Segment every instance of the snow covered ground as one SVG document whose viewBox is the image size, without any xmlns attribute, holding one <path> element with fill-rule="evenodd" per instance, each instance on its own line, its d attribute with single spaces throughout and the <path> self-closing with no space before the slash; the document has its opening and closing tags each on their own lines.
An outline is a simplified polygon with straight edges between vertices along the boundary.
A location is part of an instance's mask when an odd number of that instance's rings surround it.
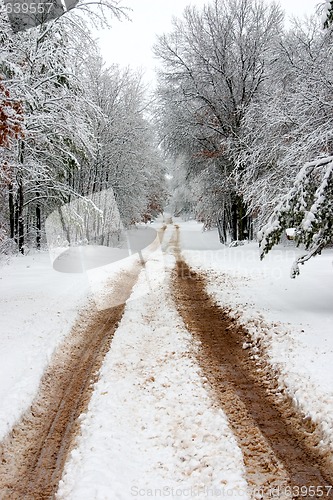
<svg viewBox="0 0 333 500">
<path fill-rule="evenodd" d="M 231 248 L 223 246 L 219 243 L 216 231 L 202 232 L 202 225 L 192 221 L 187 222 L 177 221 L 180 227 L 180 238 L 183 254 L 188 262 L 194 269 L 205 272 L 208 280 L 208 292 L 213 295 L 217 303 L 232 310 L 232 315 L 250 331 L 253 345 L 260 343 L 268 353 L 270 363 L 278 369 L 280 386 L 288 391 L 303 412 L 321 425 L 325 438 L 322 444 L 333 452 L 333 288 L 332 284 L 333 270 L 333 249 L 323 250 L 322 255 L 310 260 L 301 269 L 301 274 L 295 279 L 290 279 L 290 271 L 293 261 L 302 252 L 289 244 L 276 246 L 260 263 L 258 245 L 253 243 Z"/>
<path fill-rule="evenodd" d="M 71 274 L 59 273 L 53 270 L 48 253 L 46 252 L 12 258 L 9 264 L 2 265 L 0 269 L 0 432 L 1 440 L 29 406 L 36 395 L 41 377 L 56 347 L 70 331 L 80 308 L 84 307 L 89 291 L 89 283 L 85 274 Z"/>
<path fill-rule="evenodd" d="M 247 492 L 242 455 L 228 425 L 224 413 L 213 405 L 194 357 L 196 346 L 174 307 L 170 295 L 169 278 L 160 279 L 161 268 L 159 256 L 147 262 L 148 275 L 161 285 L 153 290 L 147 284 L 145 269 L 142 271 L 113 340 L 111 349 L 106 357 L 86 415 L 82 416 L 81 436 L 67 463 L 58 494 L 58 499 L 83 500 L 101 499 L 126 500 L 133 498 L 183 498 L 194 497 L 200 499 L 215 497 L 247 498 Z M 165 265 L 170 270 L 174 263 L 174 257 L 166 255 Z"/>
<path fill-rule="evenodd" d="M 202 498 L 217 496 L 248 499 L 242 456 L 222 411 L 213 406 L 205 381 L 195 360 L 196 349 L 171 300 L 169 286 L 169 276 L 174 260 L 168 248 L 173 227 L 168 225 L 162 246 L 166 256 L 156 250 L 142 270 L 102 368 L 87 413 L 81 417 L 82 427 L 77 445 L 67 463 L 58 494 L 59 499 L 99 499 L 126 500 L 137 497 Z M 294 256 L 300 252 L 292 247 L 277 247 L 260 263 L 256 243 L 228 249 L 220 245 L 215 231 L 203 233 L 201 225 L 194 222 L 175 221 L 180 225 L 181 246 L 187 261 L 195 268 L 205 273 L 208 279 L 208 290 L 222 306 L 233 310 L 233 314 L 250 332 L 253 345 L 259 341 L 268 353 L 270 363 L 279 368 L 280 386 L 289 391 L 304 412 L 320 423 L 325 435 L 325 444 L 333 449 L 333 289 L 331 285 L 333 252 L 328 250 L 304 266 L 300 276 L 294 281 L 288 277 Z M 70 330 L 79 310 L 87 304 L 89 293 L 96 298 L 104 286 L 98 286 L 98 275 L 58 273 L 53 270 L 47 253 L 16 258 L 0 268 L 0 398 L 0 433 L 1 439 L 30 404 L 36 393 L 41 376 L 55 349 Z"/>
<path fill-rule="evenodd" d="M 110 305 L 110 293 L 104 294 L 106 284 L 110 285 L 110 279 L 133 265 L 138 259 L 138 253 L 121 255 L 118 261 L 105 265 L 101 265 L 104 256 L 100 256 L 100 248 L 89 247 L 91 255 L 79 260 L 85 272 L 71 271 L 75 262 L 71 257 L 63 253 L 69 268 L 62 272 L 57 272 L 52 265 L 52 255 L 48 252 L 36 252 L 26 256 L 12 257 L 9 262 L 3 261 L 0 267 L 0 437 L 1 440 L 29 407 L 37 393 L 41 378 L 56 348 L 69 333 L 81 309 L 88 307 L 90 297 L 99 310 L 119 304 L 115 302 Z M 146 258 L 154 246 L 153 240 L 156 236 L 156 231 L 151 228 L 140 227 L 141 231 L 131 231 L 131 249 L 135 252 L 140 248 L 142 258 Z M 163 268 L 160 273 L 160 278 L 164 279 Z M 156 229 L 161 227 L 161 223 L 156 225 Z M 72 250 L 79 252 L 79 247 Z"/>
</svg>

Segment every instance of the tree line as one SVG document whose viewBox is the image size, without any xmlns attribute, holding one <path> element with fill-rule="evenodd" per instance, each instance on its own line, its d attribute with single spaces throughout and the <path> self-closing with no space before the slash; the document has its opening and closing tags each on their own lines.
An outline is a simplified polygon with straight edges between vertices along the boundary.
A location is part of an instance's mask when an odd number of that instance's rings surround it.
<svg viewBox="0 0 333 500">
<path fill-rule="evenodd" d="M 198 219 L 203 221 L 205 228 L 218 227 L 221 242 L 251 238 L 259 229 L 263 256 L 278 240 L 286 227 L 296 227 L 296 242 L 304 244 L 313 256 L 332 240 L 333 196 L 332 161 L 333 49 L 331 24 L 332 4 L 326 1 L 325 20 L 317 11 L 310 18 L 295 19 L 286 27 L 282 10 L 277 4 L 256 0 L 214 0 L 201 9 L 190 6 L 186 8 L 181 18 L 174 20 L 172 32 L 159 37 L 154 51 L 161 63 L 159 74 L 157 116 L 161 140 L 166 154 L 172 157 L 176 166 L 173 179 L 175 190 L 174 205 L 177 213 L 182 214 L 193 211 Z"/>
<path fill-rule="evenodd" d="M 154 51 L 161 63 L 154 105 L 149 102 L 138 73 L 116 66 L 106 67 L 90 32 L 91 22 L 108 26 L 108 18 L 126 18 L 126 10 L 114 0 L 88 4 L 83 0 L 78 7 L 57 20 L 25 32 L 13 34 L 4 11 L 0 16 L 1 57 L 0 62 L 0 248 L 17 248 L 23 253 L 28 246 L 41 247 L 45 242 L 45 221 L 51 213 L 76 199 L 88 212 L 93 208 L 105 219 L 112 211 L 93 206 L 94 194 L 111 189 L 124 225 L 128 226 L 161 211 L 166 198 L 164 161 L 160 150 L 173 163 L 173 205 L 175 213 L 184 216 L 192 212 L 207 228 L 218 227 L 221 243 L 252 238 L 258 233 L 263 256 L 279 240 L 286 227 L 295 227 L 295 243 L 304 245 L 308 252 L 300 263 L 321 251 L 332 239 L 332 154 L 332 88 L 333 84 L 332 5 L 326 2 L 322 17 L 318 11 L 308 19 L 295 19 L 286 27 L 282 10 L 277 4 L 256 0 L 214 0 L 201 9 L 188 6 L 181 18 L 175 19 L 170 33 L 159 36 Z M 85 240 L 81 214 L 70 214 Z"/>
<path fill-rule="evenodd" d="M 92 194 L 111 189 L 119 210 L 123 225 L 129 226 L 139 221 L 149 219 L 153 213 L 160 211 L 165 196 L 163 160 L 157 147 L 155 133 L 145 110 L 149 102 L 139 73 L 113 65 L 106 67 L 91 33 L 92 22 L 99 26 L 108 26 L 111 20 L 127 17 L 126 9 L 113 0 L 97 3 L 81 2 L 77 8 L 56 20 L 24 32 L 14 34 L 3 9 L 0 18 L 1 56 L 0 65 L 0 244 L 3 251 L 16 248 L 23 253 L 31 246 L 39 248 L 45 244 L 45 221 L 52 212 L 76 199 L 81 199 L 81 207 L 91 207 Z M 73 224 L 80 224 L 81 214 L 74 214 Z"/>
</svg>

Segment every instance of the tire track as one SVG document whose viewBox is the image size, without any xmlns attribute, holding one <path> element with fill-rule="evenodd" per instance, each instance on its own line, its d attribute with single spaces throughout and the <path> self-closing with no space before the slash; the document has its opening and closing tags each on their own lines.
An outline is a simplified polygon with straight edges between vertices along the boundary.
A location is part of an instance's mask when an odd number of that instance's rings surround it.
<svg viewBox="0 0 333 500">
<path fill-rule="evenodd" d="M 242 348 L 242 343 L 246 333 L 216 305 L 207 293 L 205 281 L 202 276 L 191 270 L 181 257 L 179 249 L 179 230 L 177 226 L 174 241 L 177 264 L 173 282 L 173 295 L 177 308 L 190 332 L 200 341 L 201 346 L 198 357 L 203 373 L 209 381 L 218 403 L 225 412 L 243 453 L 251 498 L 280 498 L 333 498 L 332 480 L 333 474 L 317 452 L 306 445 L 306 433 L 311 434 L 311 424 L 307 423 L 307 429 L 294 428 L 291 422 L 297 422 L 292 404 L 288 402 L 281 408 L 266 391 L 264 383 L 260 383 L 256 368 L 247 351 Z M 291 418 L 283 418 L 283 414 Z"/>
<path fill-rule="evenodd" d="M 80 317 L 69 336 L 59 348 L 54 356 L 41 381 L 39 392 L 31 407 L 0 445 L 0 499 L 5 500 L 43 500 L 54 498 L 67 456 L 73 446 L 75 438 L 79 431 L 79 416 L 87 409 L 94 383 L 98 378 L 98 372 L 110 347 L 114 333 L 123 314 L 126 302 L 145 262 L 142 257 L 130 270 L 122 273 L 115 282 L 110 283 L 112 302 L 120 305 L 99 312 L 93 303 Z M 152 252 L 162 241 L 166 226 L 163 226 L 158 233 L 158 238 L 151 246 Z"/>
<path fill-rule="evenodd" d="M 53 498 L 59 482 L 65 461 L 79 427 L 78 418 L 87 408 L 92 390 L 92 384 L 97 380 L 98 371 L 109 348 L 115 331 L 124 311 L 125 303 L 137 278 L 140 266 L 123 275 L 116 285 L 121 292 L 123 302 L 119 306 L 103 311 L 87 311 L 74 328 L 69 339 L 61 346 L 43 377 L 38 395 L 29 410 L 0 445 L 0 499 L 24 499 L 44 499 Z"/>
</svg>

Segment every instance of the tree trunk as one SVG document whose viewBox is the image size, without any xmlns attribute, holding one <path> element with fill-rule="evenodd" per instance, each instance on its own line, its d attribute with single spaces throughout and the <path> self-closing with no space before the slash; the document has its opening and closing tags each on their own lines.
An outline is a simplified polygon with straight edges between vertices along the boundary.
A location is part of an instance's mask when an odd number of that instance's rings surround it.
<svg viewBox="0 0 333 500">
<path fill-rule="evenodd" d="M 253 240 L 254 238 L 254 230 L 253 226 L 254 226 L 252 217 L 250 216 L 248 217 L 249 221 L 249 240 Z"/>
<path fill-rule="evenodd" d="M 246 232 L 247 220 L 245 207 L 242 199 L 239 195 L 237 198 L 238 212 L 238 240 L 242 240 L 246 239 L 247 235 Z"/>
<path fill-rule="evenodd" d="M 15 243 L 18 243 L 18 224 L 19 214 L 18 201 L 16 198 L 15 202 L 14 215 L 14 239 Z"/>
<path fill-rule="evenodd" d="M 16 203 L 16 235 L 19 251 L 24 255 L 24 214 L 23 212 L 24 202 L 23 179 L 21 170 L 19 170 L 17 174 L 17 181 L 18 187 Z M 20 140 L 19 145 L 19 154 L 18 158 L 21 165 L 24 163 L 24 142 Z"/>
<path fill-rule="evenodd" d="M 40 205 L 41 204 L 37 203 L 36 208 L 36 246 L 38 250 L 41 248 L 41 210 Z M 39 197 L 39 193 L 37 192 L 36 194 L 38 198 Z"/>
<path fill-rule="evenodd" d="M 66 236 L 68 243 L 71 244 L 71 235 L 69 226 L 68 221 L 65 220 L 61 206 L 58 206 L 58 212 L 59 216 L 63 231 Z"/>
<path fill-rule="evenodd" d="M 17 238 L 18 246 L 20 253 L 24 254 L 24 222 L 23 207 L 24 201 L 23 186 L 22 181 L 21 179 L 18 186 L 17 207 Z"/>
<path fill-rule="evenodd" d="M 231 233 L 232 241 L 234 241 L 238 239 L 238 210 L 237 197 L 235 197 L 232 203 L 231 210 Z"/>
<path fill-rule="evenodd" d="M 217 225 L 219 237 L 221 244 L 226 244 L 227 238 L 227 234 L 225 222 L 225 219 L 218 219 L 217 221 Z"/>
<path fill-rule="evenodd" d="M 10 238 L 14 240 L 15 232 L 15 212 L 14 201 L 13 186 L 11 183 L 9 186 L 8 196 L 9 208 L 10 229 Z"/>
<path fill-rule="evenodd" d="M 241 196 L 237 195 L 233 198 L 232 209 L 232 240 L 240 240 L 249 239 L 250 233 L 250 223 L 249 218 L 246 213 L 246 207 L 243 200 Z"/>
</svg>

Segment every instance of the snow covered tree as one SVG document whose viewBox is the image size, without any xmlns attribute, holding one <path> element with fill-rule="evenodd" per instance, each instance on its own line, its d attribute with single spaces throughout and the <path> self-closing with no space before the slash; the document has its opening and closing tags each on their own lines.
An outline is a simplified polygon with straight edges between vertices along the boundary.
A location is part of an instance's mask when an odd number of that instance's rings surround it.
<svg viewBox="0 0 333 500">
<path fill-rule="evenodd" d="M 333 156 L 328 156 L 305 164 L 298 174 L 291 190 L 287 193 L 274 212 L 269 221 L 259 233 L 259 239 L 262 259 L 279 240 L 285 229 L 291 227 L 295 228 L 295 241 L 297 245 L 304 245 L 307 252 L 296 260 L 292 268 L 291 277 L 299 275 L 299 265 L 304 263 L 312 257 L 320 253 L 323 248 L 333 242 Z"/>
<path fill-rule="evenodd" d="M 25 237 L 29 235 L 31 228 L 35 233 L 38 247 L 40 243 L 41 219 L 41 211 L 44 207 L 46 212 L 52 208 L 52 204 L 63 201 L 68 188 L 64 182 L 64 173 L 73 167 L 77 168 L 78 164 L 74 150 L 88 151 L 89 145 L 89 136 L 87 132 L 86 117 L 82 114 L 79 102 L 82 97 L 70 66 L 73 47 L 65 19 L 63 18 L 51 26 L 43 27 L 16 35 L 8 39 L 7 57 L 3 62 L 1 69 L 12 94 L 21 100 L 24 106 L 25 132 L 24 138 L 17 141 L 16 149 L 12 149 L 10 157 L 11 171 L 11 180 L 9 188 L 9 206 L 11 237 L 15 239 L 21 252 L 24 251 Z M 72 35 L 76 34 L 71 25 Z"/>
<path fill-rule="evenodd" d="M 333 124 L 332 119 L 332 90 L 333 64 L 330 34 L 321 30 L 319 18 L 315 16 L 305 21 L 295 20 L 291 30 L 282 36 L 276 52 L 277 57 L 266 82 L 261 91 L 252 102 L 245 113 L 238 145 L 234 148 L 235 160 L 240 167 L 237 173 L 237 181 L 250 211 L 256 216 L 256 222 L 258 229 L 264 225 L 281 199 L 291 188 L 295 178 L 303 164 L 321 156 L 326 156 L 331 153 Z"/>
<path fill-rule="evenodd" d="M 155 138 L 151 126 L 145 117 L 143 112 L 146 106 L 143 86 L 140 75 L 128 69 L 121 70 L 116 64 L 106 69 L 101 58 L 88 66 L 81 73 L 86 90 L 86 94 L 93 105 L 91 108 L 93 131 L 97 146 L 96 153 L 93 161 L 86 164 L 84 168 L 76 172 L 73 180 L 75 189 L 83 195 L 105 189 L 112 188 L 121 214 L 123 223 L 127 226 L 141 220 L 142 216 L 147 217 L 152 207 L 161 204 L 165 196 L 163 162 L 157 150 Z"/>
<path fill-rule="evenodd" d="M 282 51 L 277 69 L 282 76 L 273 80 L 267 96 L 261 96 L 246 118 L 244 142 L 251 146 L 243 149 L 243 159 L 245 164 L 243 182 L 250 203 L 257 207 L 262 216 L 260 220 L 266 222 L 259 233 L 259 238 L 262 257 L 277 243 L 285 230 L 290 227 L 295 228 L 295 243 L 305 247 L 306 253 L 296 260 L 292 268 L 292 277 L 299 275 L 299 266 L 315 255 L 319 254 L 324 247 L 332 241 L 332 138 L 333 127 L 332 118 L 332 85 L 333 67 L 332 48 L 330 35 L 320 30 L 320 20 L 315 16 L 305 21 L 295 21 L 292 30 L 283 37 L 280 46 Z M 274 212 L 268 217 L 269 212 Z"/>
<path fill-rule="evenodd" d="M 9 236 L 17 242 L 19 251 L 23 252 L 27 238 L 30 243 L 35 236 L 37 247 L 40 247 L 43 222 L 51 211 L 59 204 L 70 201 L 71 195 L 77 193 L 73 184 L 73 177 L 76 172 L 93 160 L 97 145 L 92 122 L 92 107 L 95 114 L 102 113 L 93 104 L 88 101 L 78 68 L 78 62 L 83 60 L 88 64 L 87 53 L 92 61 L 98 51 L 90 36 L 85 14 L 90 11 L 92 21 L 102 23 L 104 27 L 108 25 L 107 11 L 118 17 L 122 15 L 123 9 L 117 1 L 107 0 L 96 4 L 81 1 L 76 10 L 55 21 L 23 33 L 13 35 L 3 11 L 0 18 L 3 49 L 0 67 L 3 80 L 13 97 L 13 102 L 21 102 L 24 110 L 24 137 L 18 138 L 10 151 L 6 151 L 8 169 L 7 203 L 8 209 L 2 211 L 9 220 Z"/>
<path fill-rule="evenodd" d="M 333 2 L 330 0 L 326 0 L 322 5 L 322 9 L 323 13 L 322 14 L 323 20 L 323 24 L 325 28 L 328 28 L 332 25 L 333 21 Z"/>
<path fill-rule="evenodd" d="M 12 139 L 18 139 L 23 137 L 23 111 L 22 102 L 12 99 L 9 91 L 0 79 L 0 148 L 9 148 Z"/>
<path fill-rule="evenodd" d="M 10 157 L 10 151 L 13 146 L 13 143 L 24 137 L 23 116 L 23 109 L 22 104 L 19 100 L 12 99 L 9 91 L 0 79 L 0 194 L 1 198 L 6 199 L 6 194 L 11 185 L 11 167 L 8 161 Z M 0 244 L 2 240 L 6 240 L 5 221 L 1 213 L 0 224 Z M 11 222 L 13 223 L 13 217 L 11 217 Z M 12 224 L 11 230 L 13 233 L 13 226 Z"/>
<path fill-rule="evenodd" d="M 171 34 L 160 37 L 155 51 L 163 64 L 158 92 L 161 104 L 160 119 L 162 144 L 167 151 L 174 149 L 174 155 L 187 155 L 191 174 L 195 176 L 205 169 L 205 179 L 212 171 L 212 179 L 216 174 L 216 169 L 220 169 L 222 186 L 218 191 L 220 198 L 214 198 L 214 203 L 218 203 L 223 211 L 224 224 L 234 239 L 243 239 L 247 231 L 246 214 L 241 194 L 230 179 L 235 167 L 232 151 L 240 130 L 242 119 L 247 108 L 260 89 L 266 77 L 266 68 L 274 57 L 272 50 L 276 36 L 280 29 L 282 18 L 279 8 L 273 4 L 267 6 L 263 3 L 245 0 L 234 0 L 230 1 L 217 1 L 200 11 L 189 6 L 185 11 L 182 19 L 174 21 L 174 29 Z M 212 198 L 208 191 L 206 206 Z"/>
</svg>

